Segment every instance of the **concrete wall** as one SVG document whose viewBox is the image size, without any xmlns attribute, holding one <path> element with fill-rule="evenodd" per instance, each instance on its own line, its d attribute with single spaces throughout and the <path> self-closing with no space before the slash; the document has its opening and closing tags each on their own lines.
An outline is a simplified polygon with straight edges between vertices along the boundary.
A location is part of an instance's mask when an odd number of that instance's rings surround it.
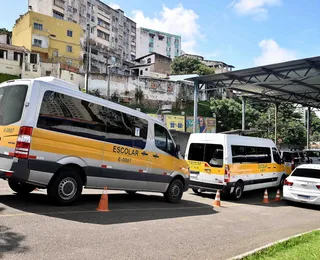
<svg viewBox="0 0 320 260">
<path fill-rule="evenodd" d="M 65 70 L 61 70 L 60 74 L 60 78 L 67 81 L 75 84 L 82 89 L 85 88 L 85 81 L 84 76 L 79 74 L 75 73 Z"/>
<path fill-rule="evenodd" d="M 5 59 L 0 59 L 0 73 L 14 75 L 18 76 L 21 75 L 22 71 L 19 62 L 17 61 Z"/>
<path fill-rule="evenodd" d="M 111 78 L 110 87 L 110 95 L 116 95 L 116 96 L 127 100 L 133 102 L 135 101 L 135 93 L 136 89 L 140 89 L 143 92 L 145 101 L 151 101 L 151 103 L 162 103 L 166 102 L 170 103 L 174 103 L 178 100 L 183 99 L 189 99 L 189 100 L 193 98 L 193 90 L 192 86 L 186 84 L 181 82 L 175 82 L 167 80 L 144 77 L 135 78 L 117 75 L 113 75 Z M 89 80 L 89 90 L 93 90 L 98 89 L 102 95 L 106 95 L 108 83 L 105 77 L 100 75 L 101 76 L 92 76 Z"/>
<path fill-rule="evenodd" d="M 60 77 L 60 63 L 41 63 L 41 76 L 47 76 Z M 50 76 L 49 74 L 50 72 Z"/>
</svg>

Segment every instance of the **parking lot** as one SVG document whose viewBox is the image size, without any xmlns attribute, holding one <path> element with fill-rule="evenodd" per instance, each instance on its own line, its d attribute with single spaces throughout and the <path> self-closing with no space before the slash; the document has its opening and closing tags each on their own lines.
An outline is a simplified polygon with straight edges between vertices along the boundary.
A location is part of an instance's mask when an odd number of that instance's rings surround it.
<svg viewBox="0 0 320 260">
<path fill-rule="evenodd" d="M 109 206 L 110 212 L 104 213 L 95 210 L 99 202 L 101 190 L 85 190 L 81 198 L 74 206 L 62 207 L 51 206 L 48 202 L 45 190 L 34 191 L 29 196 L 21 198 L 14 194 L 8 187 L 6 182 L 1 180 L 0 185 L 0 259 L 7 259 L 126 259 L 226 259 L 286 237 L 320 227 L 319 219 L 320 215 L 319 208 L 297 205 L 288 205 L 284 201 L 261 204 L 264 190 L 246 193 L 240 202 L 221 200 L 222 207 L 213 209 L 212 204 L 215 195 L 209 193 L 200 195 L 196 195 L 190 190 L 184 194 L 182 203 L 176 205 L 166 203 L 160 194 L 145 194 L 129 195 L 123 192 L 109 192 Z M 276 190 L 268 190 L 270 201 L 275 197 Z"/>
</svg>

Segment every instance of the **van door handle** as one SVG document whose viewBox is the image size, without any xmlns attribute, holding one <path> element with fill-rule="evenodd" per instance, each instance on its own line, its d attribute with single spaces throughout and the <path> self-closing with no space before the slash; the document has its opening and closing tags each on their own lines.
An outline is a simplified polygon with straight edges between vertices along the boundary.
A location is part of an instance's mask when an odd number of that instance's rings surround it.
<svg viewBox="0 0 320 260">
<path fill-rule="evenodd" d="M 154 155 L 153 156 L 153 157 L 158 158 L 160 157 L 156 154 Z"/>
<path fill-rule="evenodd" d="M 144 156 L 147 156 L 148 154 L 148 152 L 147 154 L 144 150 L 141 154 Z"/>
</svg>

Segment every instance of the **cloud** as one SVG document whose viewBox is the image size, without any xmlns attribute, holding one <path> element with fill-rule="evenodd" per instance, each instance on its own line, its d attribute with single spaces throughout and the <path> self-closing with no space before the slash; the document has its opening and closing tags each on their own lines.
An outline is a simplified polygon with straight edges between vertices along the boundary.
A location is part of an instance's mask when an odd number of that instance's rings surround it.
<svg viewBox="0 0 320 260">
<path fill-rule="evenodd" d="M 261 48 L 262 52 L 260 56 L 255 58 L 254 61 L 255 65 L 258 66 L 277 63 L 297 59 L 297 56 L 295 51 L 283 48 L 280 47 L 275 40 L 271 39 L 267 39 L 260 41 L 259 46 Z"/>
<path fill-rule="evenodd" d="M 267 7 L 270 7 L 279 6 L 282 4 L 282 0 L 235 0 L 228 6 L 234 9 L 238 14 L 243 15 L 248 15 L 253 17 L 253 19 L 261 21 L 262 20 L 266 20 L 268 17 L 268 11 Z"/>
<path fill-rule="evenodd" d="M 112 8 L 116 10 L 119 9 L 121 9 L 119 5 L 114 3 L 109 3 L 108 5 Z"/>
<path fill-rule="evenodd" d="M 153 17 L 149 17 L 144 15 L 143 11 L 139 10 L 133 11 L 133 15 L 132 19 L 137 23 L 137 27 L 143 27 L 147 28 L 179 35 L 182 37 L 182 48 L 185 52 L 190 53 L 194 53 L 199 39 L 203 39 L 204 36 L 200 33 L 200 27 L 197 22 L 198 16 L 194 11 L 189 9 L 185 9 L 181 3 L 175 7 L 171 9 L 163 5 L 162 10 Z"/>
</svg>

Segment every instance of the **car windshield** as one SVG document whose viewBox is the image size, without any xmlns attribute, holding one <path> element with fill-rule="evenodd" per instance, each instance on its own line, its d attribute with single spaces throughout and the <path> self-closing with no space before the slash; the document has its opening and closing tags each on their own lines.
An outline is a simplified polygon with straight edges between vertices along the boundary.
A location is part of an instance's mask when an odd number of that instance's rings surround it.
<svg viewBox="0 0 320 260">
<path fill-rule="evenodd" d="M 301 168 L 297 168 L 291 175 L 291 176 L 298 177 L 302 177 L 313 178 L 320 179 L 320 169 L 311 169 Z"/>
</svg>

